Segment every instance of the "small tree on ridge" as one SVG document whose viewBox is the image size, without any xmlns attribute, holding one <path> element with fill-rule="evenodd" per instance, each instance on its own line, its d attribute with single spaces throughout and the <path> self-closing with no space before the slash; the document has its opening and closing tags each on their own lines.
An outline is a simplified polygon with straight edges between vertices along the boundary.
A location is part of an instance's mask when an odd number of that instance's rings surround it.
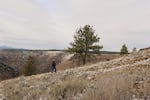
<svg viewBox="0 0 150 100">
<path fill-rule="evenodd" d="M 128 53 L 128 49 L 126 45 L 127 44 L 123 44 L 121 49 L 120 52 L 121 56 L 123 54 L 128 54 L 129 52 Z"/>
</svg>

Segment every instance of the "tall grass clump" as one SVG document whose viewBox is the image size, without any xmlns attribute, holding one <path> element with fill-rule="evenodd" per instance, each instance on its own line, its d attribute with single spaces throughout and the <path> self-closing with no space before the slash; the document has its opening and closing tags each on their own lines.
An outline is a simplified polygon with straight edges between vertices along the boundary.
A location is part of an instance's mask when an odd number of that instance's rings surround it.
<svg viewBox="0 0 150 100">
<path fill-rule="evenodd" d="M 108 77 L 103 76 L 105 77 L 100 77 L 96 83 L 94 88 L 89 89 L 82 99 L 83 100 L 131 100 L 132 98 L 132 91 L 129 89 L 131 88 L 133 83 L 131 79 L 129 77 L 125 78 L 125 76 L 121 75 L 123 76 L 115 76 L 117 75 Z"/>
<path fill-rule="evenodd" d="M 87 84 L 86 83 L 86 82 L 81 80 L 75 79 L 72 80 L 63 82 L 58 84 L 53 87 L 50 94 L 52 95 L 52 96 L 51 100 L 71 100 L 73 98 L 77 98 L 75 97 L 79 94 L 82 94 L 84 90 L 85 89 Z"/>
</svg>

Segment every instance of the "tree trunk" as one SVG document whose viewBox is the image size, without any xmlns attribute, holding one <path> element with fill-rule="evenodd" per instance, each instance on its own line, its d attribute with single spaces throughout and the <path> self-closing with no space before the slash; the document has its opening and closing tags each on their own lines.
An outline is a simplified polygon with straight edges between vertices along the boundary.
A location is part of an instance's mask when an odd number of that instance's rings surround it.
<svg viewBox="0 0 150 100">
<path fill-rule="evenodd" d="M 82 56 L 83 64 L 84 66 L 86 63 L 86 59 L 87 55 L 86 54 Z"/>
</svg>

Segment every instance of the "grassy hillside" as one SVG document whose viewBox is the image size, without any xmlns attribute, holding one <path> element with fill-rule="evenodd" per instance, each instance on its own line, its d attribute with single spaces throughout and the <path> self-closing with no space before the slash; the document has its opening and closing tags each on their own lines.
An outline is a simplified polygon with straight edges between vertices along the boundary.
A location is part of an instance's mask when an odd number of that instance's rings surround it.
<svg viewBox="0 0 150 100">
<path fill-rule="evenodd" d="M 150 95 L 150 49 L 146 49 L 148 50 L 143 50 L 133 54 L 127 55 L 117 59 L 93 64 L 89 64 L 84 66 L 72 69 L 69 69 L 55 73 L 49 73 L 37 75 L 34 75 L 29 77 L 25 77 L 23 76 L 18 78 L 0 82 L 0 97 L 3 98 L 10 100 L 132 100 L 135 98 L 139 98 L 148 100 L 148 99 Z"/>
</svg>

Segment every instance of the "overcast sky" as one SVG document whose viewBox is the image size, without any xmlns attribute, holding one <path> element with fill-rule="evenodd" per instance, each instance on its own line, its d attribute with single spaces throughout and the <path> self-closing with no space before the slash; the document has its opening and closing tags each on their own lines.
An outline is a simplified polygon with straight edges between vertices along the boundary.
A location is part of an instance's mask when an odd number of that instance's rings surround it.
<svg viewBox="0 0 150 100">
<path fill-rule="evenodd" d="M 121 47 L 124 43 L 128 46 L 129 50 L 135 47 L 138 49 L 150 46 L 150 0 L 0 0 L 0 45 L 5 45 L 18 48 L 37 49 L 63 49 L 68 47 L 70 42 L 73 40 L 73 34 L 75 33 L 76 29 L 87 24 L 91 25 L 101 39 L 100 44 L 104 46 L 103 50 L 115 51 L 119 51 Z"/>
</svg>

